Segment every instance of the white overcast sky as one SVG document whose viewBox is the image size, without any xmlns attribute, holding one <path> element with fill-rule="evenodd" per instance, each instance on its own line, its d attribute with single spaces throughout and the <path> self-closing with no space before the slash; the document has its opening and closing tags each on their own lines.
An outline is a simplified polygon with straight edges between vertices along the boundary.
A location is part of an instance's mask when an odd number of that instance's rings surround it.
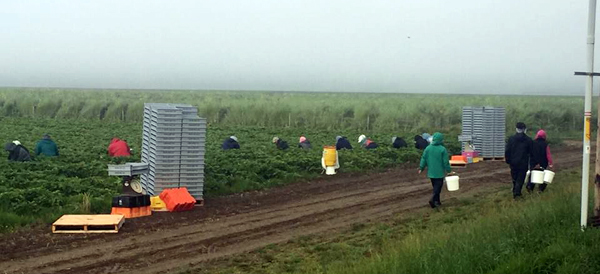
<svg viewBox="0 0 600 274">
<path fill-rule="evenodd" d="M 560 0 L 434 0 L 356 1 L 268 0 L 122 1 L 62 1 L 0 0 L 0 86 L 114 88 L 333 91 L 452 93 L 570 94 L 584 95 L 584 78 L 573 76 L 573 72 L 585 70 L 588 1 Z"/>
</svg>

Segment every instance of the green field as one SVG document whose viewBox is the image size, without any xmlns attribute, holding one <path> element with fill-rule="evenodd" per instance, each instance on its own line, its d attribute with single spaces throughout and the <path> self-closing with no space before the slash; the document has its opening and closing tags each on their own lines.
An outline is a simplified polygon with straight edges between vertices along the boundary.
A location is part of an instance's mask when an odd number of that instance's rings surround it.
<svg viewBox="0 0 600 274">
<path fill-rule="evenodd" d="M 578 114 L 583 107 L 581 97 L 490 96 L 322 93 L 213 92 L 209 91 L 131 91 L 12 89 L 0 89 L 0 138 L 4 143 L 19 139 L 31 151 L 43 133 L 50 133 L 61 149 L 61 156 L 53 159 L 36 158 L 32 163 L 10 163 L 0 160 L 0 230 L 10 230 L 17 226 L 39 221 L 48 221 L 63 213 L 72 212 L 107 212 L 110 207 L 110 197 L 119 192 L 119 180 L 107 176 L 106 165 L 118 161 L 139 161 L 141 138 L 143 104 L 149 102 L 189 103 L 198 107 L 201 115 L 209 120 L 207 142 L 205 196 L 212 196 L 265 188 L 314 177 L 320 174 L 321 146 L 334 144 L 336 135 L 345 135 L 354 143 L 359 134 L 366 134 L 382 146 L 373 152 L 360 149 L 340 152 L 341 172 L 356 172 L 375 171 L 402 163 L 418 161 L 419 152 L 412 148 L 397 150 L 390 148 L 391 137 L 395 135 L 405 137 L 412 147 L 412 136 L 425 132 L 441 131 L 447 135 L 447 146 L 453 153 L 460 150 L 456 137 L 460 131 L 460 107 L 467 105 L 482 105 L 503 106 L 507 108 L 507 131 L 511 132 L 514 123 L 518 120 L 526 121 L 533 130 L 542 127 L 550 132 L 551 142 L 568 137 L 578 139 L 582 124 Z M 106 156 L 106 149 L 111 138 L 116 136 L 126 139 L 136 153 L 131 159 L 112 160 Z M 220 151 L 222 140 L 234 134 L 239 138 L 242 149 L 238 151 Z M 278 152 L 270 142 L 274 135 L 290 142 L 291 150 Z M 303 134 L 310 139 L 314 148 L 308 152 L 296 148 L 298 137 Z M 3 150 L 0 156 L 6 158 L 7 153 Z"/>
<path fill-rule="evenodd" d="M 353 93 L 305 93 L 218 91 L 149 91 L 30 89 L 15 89 L 5 88 L 0 90 L 0 115 L 15 117 L 38 117 L 62 119 L 86 119 L 90 120 L 142 122 L 143 103 L 154 102 L 188 103 L 198 107 L 200 113 L 212 124 L 237 127 L 244 126 L 307 128 L 325 130 L 351 129 L 361 131 L 418 132 L 457 128 L 461 121 L 461 106 L 488 106 L 505 107 L 507 111 L 507 126 L 510 130 L 519 119 L 531 127 L 563 132 L 580 131 L 582 127 L 583 97 L 471 95 L 440 95 Z"/>
</svg>

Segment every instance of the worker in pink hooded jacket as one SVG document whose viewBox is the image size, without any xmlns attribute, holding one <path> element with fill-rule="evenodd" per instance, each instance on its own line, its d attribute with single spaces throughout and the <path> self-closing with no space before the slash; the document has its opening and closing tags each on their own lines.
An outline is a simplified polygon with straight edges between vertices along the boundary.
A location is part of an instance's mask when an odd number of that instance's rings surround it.
<svg viewBox="0 0 600 274">
<path fill-rule="evenodd" d="M 548 136 L 544 130 L 539 130 L 537 133 L 533 142 L 531 155 L 530 160 L 530 169 L 538 168 L 547 169 L 553 167 L 553 162 L 549 146 L 546 140 Z M 535 185 L 529 181 L 527 185 L 528 192 L 533 192 Z M 539 192 L 543 192 L 547 186 L 545 183 L 539 186 Z"/>
</svg>

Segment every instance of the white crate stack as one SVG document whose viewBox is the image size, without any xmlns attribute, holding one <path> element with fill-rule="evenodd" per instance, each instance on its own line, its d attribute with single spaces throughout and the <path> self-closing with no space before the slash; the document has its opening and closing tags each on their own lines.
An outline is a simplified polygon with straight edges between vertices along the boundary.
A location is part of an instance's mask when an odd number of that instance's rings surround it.
<svg viewBox="0 0 600 274">
<path fill-rule="evenodd" d="M 148 163 L 149 173 L 141 176 L 142 187 L 149 195 L 159 195 L 163 189 L 169 188 L 186 187 L 192 196 L 197 200 L 201 200 L 203 196 L 205 143 L 206 137 L 206 119 L 198 117 L 197 109 L 190 105 L 178 104 L 168 104 L 149 103 L 144 106 L 142 153 L 142 162 Z"/>
<path fill-rule="evenodd" d="M 506 124 L 505 126 L 506 113 L 505 109 L 501 107 L 467 107 L 463 107 L 462 120 L 462 136 L 471 136 L 473 144 L 481 157 L 488 158 L 499 158 L 504 157 L 505 144 Z M 463 143 L 463 148 L 465 147 Z"/>
</svg>

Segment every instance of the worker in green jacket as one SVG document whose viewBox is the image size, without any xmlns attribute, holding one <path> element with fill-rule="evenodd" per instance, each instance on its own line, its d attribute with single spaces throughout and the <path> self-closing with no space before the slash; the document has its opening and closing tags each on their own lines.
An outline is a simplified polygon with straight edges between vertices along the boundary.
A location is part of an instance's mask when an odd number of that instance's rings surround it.
<svg viewBox="0 0 600 274">
<path fill-rule="evenodd" d="M 36 146 L 35 150 L 35 154 L 38 155 L 43 154 L 41 155 L 50 156 L 59 156 L 59 153 L 58 148 L 55 142 L 50 138 L 49 134 L 44 134 L 42 140 L 39 141 Z"/>
<path fill-rule="evenodd" d="M 433 136 L 432 142 L 424 151 L 420 162 L 420 166 L 418 171 L 419 175 L 427 167 L 427 175 L 431 180 L 433 188 L 433 195 L 429 203 L 432 208 L 435 208 L 441 205 L 440 196 L 446 174 L 451 172 L 451 169 L 449 161 L 449 154 L 443 143 L 443 134 L 436 132 Z"/>
</svg>

